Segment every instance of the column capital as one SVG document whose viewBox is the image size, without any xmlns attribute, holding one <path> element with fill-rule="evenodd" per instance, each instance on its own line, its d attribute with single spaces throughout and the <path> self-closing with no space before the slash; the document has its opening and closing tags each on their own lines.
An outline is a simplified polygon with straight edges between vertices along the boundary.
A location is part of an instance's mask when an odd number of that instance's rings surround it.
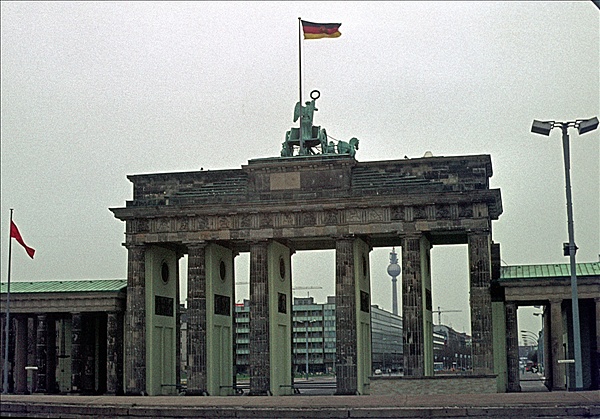
<svg viewBox="0 0 600 419">
<path fill-rule="evenodd" d="M 195 241 L 186 241 L 182 242 L 183 245 L 187 247 L 193 246 L 204 247 L 207 245 L 208 245 L 208 241 L 204 240 L 197 240 Z"/>
<path fill-rule="evenodd" d="M 549 301 L 550 305 L 558 305 L 560 306 L 564 300 L 563 298 L 558 298 L 554 297 L 556 298 L 550 298 Z"/>
<path fill-rule="evenodd" d="M 470 236 L 486 235 L 490 235 L 491 237 L 491 229 L 489 228 L 481 228 L 477 229 L 472 229 L 467 232 L 467 235 Z"/>
<path fill-rule="evenodd" d="M 123 248 L 124 247 L 129 251 L 141 251 L 145 250 L 146 246 L 146 243 L 141 243 L 125 242 L 127 243 L 122 243 Z"/>
</svg>

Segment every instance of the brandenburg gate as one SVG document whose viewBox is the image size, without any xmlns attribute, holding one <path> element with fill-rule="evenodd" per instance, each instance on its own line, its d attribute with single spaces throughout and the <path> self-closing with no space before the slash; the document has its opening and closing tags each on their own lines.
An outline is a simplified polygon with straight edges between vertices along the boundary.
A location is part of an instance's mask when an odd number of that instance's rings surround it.
<svg viewBox="0 0 600 419">
<path fill-rule="evenodd" d="M 121 208 L 112 208 L 115 217 L 125 222 L 125 245 L 128 251 L 127 304 L 125 315 L 125 341 L 124 368 L 126 394 L 173 394 L 178 375 L 179 327 L 177 316 L 179 301 L 179 258 L 188 254 L 187 291 L 188 326 L 187 353 L 188 376 L 186 394 L 232 395 L 235 387 L 234 324 L 233 312 L 235 299 L 234 260 L 240 252 L 250 252 L 250 395 L 284 395 L 292 393 L 292 287 L 291 256 L 299 250 L 335 249 L 336 349 L 337 394 L 368 394 L 371 363 L 369 253 L 375 247 L 402 247 L 402 305 L 405 377 L 433 376 L 432 310 L 430 252 L 433 245 L 468 244 L 469 264 L 473 373 L 494 377 L 493 321 L 505 322 L 502 300 L 495 311 L 492 283 L 492 256 L 497 246 L 492 241 L 492 223 L 502 212 L 500 189 L 489 189 L 492 166 L 489 155 L 438 157 L 362 162 L 355 159 L 358 140 L 328 144 L 325 130 L 312 125 L 312 121 L 288 132 L 279 157 L 253 159 L 239 169 L 134 175 L 127 177 L 133 184 L 133 199 Z M 302 118 L 305 108 L 297 105 L 296 114 Z"/>
</svg>

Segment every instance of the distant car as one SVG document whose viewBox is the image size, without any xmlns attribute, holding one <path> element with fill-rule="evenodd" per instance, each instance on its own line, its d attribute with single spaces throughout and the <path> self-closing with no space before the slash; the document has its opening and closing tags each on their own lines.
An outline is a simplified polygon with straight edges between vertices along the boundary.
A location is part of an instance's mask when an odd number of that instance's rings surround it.
<svg viewBox="0 0 600 419">
<path fill-rule="evenodd" d="M 382 370 L 378 368 L 379 369 L 375 369 L 374 374 L 377 375 L 382 375 Z"/>
</svg>

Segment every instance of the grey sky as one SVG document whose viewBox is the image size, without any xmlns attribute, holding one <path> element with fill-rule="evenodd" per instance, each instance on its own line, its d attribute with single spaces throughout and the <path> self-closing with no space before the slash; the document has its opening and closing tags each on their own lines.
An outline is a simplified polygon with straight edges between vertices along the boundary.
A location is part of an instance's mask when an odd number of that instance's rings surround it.
<svg viewBox="0 0 600 419">
<path fill-rule="evenodd" d="M 599 115 L 599 10 L 591 1 L 563 2 L 1 2 L 2 61 L 1 228 L 2 281 L 6 281 L 9 207 L 15 209 L 14 219 L 27 243 L 38 251 L 32 262 L 20 248 L 13 251 L 12 280 L 126 278 L 124 224 L 114 218 L 107 208 L 121 206 L 133 196 L 127 174 L 238 168 L 250 159 L 277 156 L 286 131 L 293 126 L 293 109 L 298 97 L 298 17 L 315 22 L 341 22 L 341 38 L 302 41 L 304 101 L 313 88 L 321 91 L 315 122 L 336 139 L 360 138 L 359 162 L 422 156 L 429 149 L 434 155 L 491 154 L 494 172 L 490 186 L 502 190 L 504 212 L 493 226 L 493 239 L 501 244 L 502 258 L 506 264 L 567 263 L 561 244 L 567 241 L 564 177 L 560 132 L 545 137 L 529 133 L 532 119 L 563 121 Z M 577 261 L 596 262 L 600 251 L 599 130 L 579 137 L 574 129 L 570 139 Z M 433 249 L 434 306 L 463 312 L 442 314 L 443 322 L 468 332 L 468 266 L 466 246 L 446 246 Z M 322 286 L 310 292 L 319 302 L 334 294 L 334 254 L 329 251 L 294 255 L 294 286 Z M 390 248 L 372 251 L 372 303 L 391 310 L 391 282 L 386 273 Z M 540 319 L 521 309 L 522 328 L 538 331 Z M 237 258 L 238 281 L 247 280 L 247 254 Z M 247 297 L 248 286 L 239 286 L 237 299 Z"/>
</svg>

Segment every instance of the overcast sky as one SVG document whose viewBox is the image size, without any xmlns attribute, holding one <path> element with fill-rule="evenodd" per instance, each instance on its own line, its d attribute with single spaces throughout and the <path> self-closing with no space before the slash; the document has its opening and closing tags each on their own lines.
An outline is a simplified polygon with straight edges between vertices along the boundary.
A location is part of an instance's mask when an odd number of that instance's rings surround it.
<svg viewBox="0 0 600 419">
<path fill-rule="evenodd" d="M 360 148 L 355 158 L 361 162 L 422 156 L 427 150 L 438 156 L 490 154 L 494 172 L 490 187 L 501 189 L 504 213 L 493 224 L 493 239 L 500 244 L 504 264 L 569 263 L 562 253 L 562 243 L 567 241 L 564 171 L 560 131 L 555 129 L 549 138 L 530 133 L 532 119 L 565 121 L 599 116 L 599 10 L 591 1 L 561 2 L 28 2 L 1 2 L 2 131 L 1 136 L 1 279 L 6 282 L 9 207 L 26 242 L 38 251 L 33 261 L 19 248 L 13 248 L 12 281 L 72 279 L 126 278 L 127 258 L 124 247 L 124 226 L 109 210 L 132 198 L 132 186 L 125 176 L 144 173 L 235 169 L 255 158 L 278 156 L 285 132 L 293 126 L 293 108 L 298 99 L 299 55 L 298 17 L 315 22 L 341 22 L 341 38 L 302 41 L 304 101 L 312 89 L 321 90 L 314 121 L 336 139 L 360 138 Z M 578 262 L 598 262 L 600 250 L 599 130 L 580 136 L 570 129 L 573 203 Z M 461 312 L 442 313 L 442 322 L 469 332 L 467 246 L 442 246 L 433 248 L 433 306 Z M 297 296 L 313 295 L 320 303 L 334 293 L 334 251 L 298 252 L 293 258 L 294 286 L 322 288 L 296 292 Z M 390 248 L 374 249 L 371 256 L 372 303 L 391 311 L 391 280 L 386 273 Z M 520 329 L 539 331 L 539 317 L 520 309 Z M 249 257 L 243 254 L 236 259 L 238 282 L 247 281 Z M 236 299 L 248 298 L 248 285 L 239 285 Z"/>
</svg>

